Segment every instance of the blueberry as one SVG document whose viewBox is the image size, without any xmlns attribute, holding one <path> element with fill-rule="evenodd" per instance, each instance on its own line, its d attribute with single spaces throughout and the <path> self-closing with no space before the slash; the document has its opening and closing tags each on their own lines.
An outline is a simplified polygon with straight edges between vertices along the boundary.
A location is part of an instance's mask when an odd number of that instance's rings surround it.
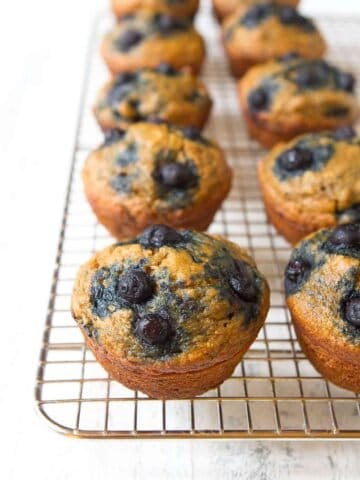
<svg viewBox="0 0 360 480">
<path fill-rule="evenodd" d="M 240 260 L 235 260 L 235 266 L 236 270 L 235 275 L 230 278 L 229 282 L 232 288 L 241 299 L 247 302 L 254 302 L 257 297 L 257 291 L 255 286 L 254 281 L 247 268 Z"/>
<path fill-rule="evenodd" d="M 271 14 L 272 9 L 271 5 L 260 4 L 252 7 L 248 10 L 243 18 L 242 17 L 241 23 L 247 27 L 252 28 L 256 26 L 261 22 L 268 16 Z"/>
<path fill-rule="evenodd" d="M 128 29 L 130 30 L 126 30 L 124 34 L 117 40 L 117 46 L 123 51 L 128 51 L 143 40 L 144 36 L 140 31 L 133 29 Z"/>
<path fill-rule="evenodd" d="M 269 97 L 265 89 L 261 87 L 258 88 L 250 92 L 248 99 L 248 102 L 251 110 L 256 111 L 266 110 L 269 105 Z"/>
<path fill-rule="evenodd" d="M 328 240 L 332 245 L 343 248 L 360 248 L 360 223 L 352 223 L 348 224 L 341 225 L 336 228 L 330 236 Z"/>
<path fill-rule="evenodd" d="M 344 140 L 349 140 L 355 137 L 356 136 L 356 132 L 352 126 L 342 126 L 344 127 L 340 127 L 334 132 L 333 137 L 334 139 L 339 141 Z"/>
<path fill-rule="evenodd" d="M 285 270 L 285 290 L 287 294 L 295 292 L 298 288 L 309 276 L 312 268 L 310 262 L 302 258 L 298 258 L 296 259 L 290 260 Z"/>
<path fill-rule="evenodd" d="M 106 101 L 109 106 L 115 105 L 119 102 L 125 97 L 126 97 L 129 92 L 128 86 L 123 84 L 115 84 L 108 92 Z"/>
<path fill-rule="evenodd" d="M 202 140 L 201 130 L 196 127 L 192 126 L 187 126 L 182 129 L 183 134 L 186 138 L 190 140 L 197 141 Z"/>
<path fill-rule="evenodd" d="M 190 187 L 194 185 L 196 181 L 196 178 L 191 168 L 187 164 L 183 164 L 175 162 L 171 162 L 161 166 L 156 174 L 156 179 L 163 185 L 170 188 L 174 188 L 185 189 Z"/>
<path fill-rule="evenodd" d="M 182 235 L 172 228 L 164 225 L 153 225 L 145 229 L 139 239 L 140 244 L 146 247 L 152 247 L 159 248 L 165 245 L 175 245 L 183 241 Z"/>
<path fill-rule="evenodd" d="M 156 71 L 162 74 L 170 76 L 174 76 L 178 73 L 177 70 L 170 65 L 166 63 L 161 63 L 156 67 Z"/>
<path fill-rule="evenodd" d="M 337 87 L 350 93 L 354 91 L 355 83 L 355 79 L 353 75 L 349 73 L 342 72 L 338 72 L 336 76 L 336 83 Z"/>
<path fill-rule="evenodd" d="M 286 6 L 279 9 L 279 17 L 282 23 L 287 24 L 293 24 L 299 21 L 299 16 L 301 19 L 301 17 L 297 11 L 293 8 L 288 6 Z"/>
<path fill-rule="evenodd" d="M 134 73 L 126 72 L 124 72 L 117 75 L 115 82 L 116 85 L 123 85 L 131 82 L 135 80 L 136 76 Z"/>
<path fill-rule="evenodd" d="M 152 346 L 159 346 L 163 345 L 169 339 L 173 332 L 168 318 L 158 314 L 149 314 L 139 319 L 138 320 L 135 329 L 135 335 L 137 336 L 145 343 Z"/>
<path fill-rule="evenodd" d="M 327 77 L 327 70 L 324 64 L 311 64 L 309 65 L 305 65 L 299 68 L 296 73 L 296 82 L 299 86 L 306 87 L 315 87 L 320 85 L 324 82 Z"/>
<path fill-rule="evenodd" d="M 184 23 L 177 19 L 169 15 L 164 14 L 162 15 L 158 15 L 156 18 L 156 22 L 158 27 L 162 34 L 169 34 L 173 32 L 174 30 L 178 30 L 184 28 Z"/>
<path fill-rule="evenodd" d="M 126 133 L 125 131 L 118 129 L 112 129 L 105 132 L 105 140 L 103 146 L 107 146 L 122 140 L 124 137 Z"/>
<path fill-rule="evenodd" d="M 285 62 L 300 58 L 299 57 L 299 55 L 297 52 L 294 51 L 290 52 L 289 52 L 277 58 L 281 62 Z"/>
<path fill-rule="evenodd" d="M 297 171 L 299 170 L 303 170 L 307 168 L 311 165 L 313 159 L 312 154 L 310 150 L 301 149 L 297 147 L 288 150 L 282 153 L 278 158 L 278 162 L 280 167 L 285 170 L 289 172 Z"/>
<path fill-rule="evenodd" d="M 118 284 L 118 293 L 120 297 L 129 302 L 137 304 L 142 303 L 149 299 L 152 295 L 153 291 L 153 287 L 149 277 L 146 274 L 146 273 L 140 270 L 133 270 L 125 272 L 119 279 Z"/>
<path fill-rule="evenodd" d="M 343 310 L 345 319 L 351 324 L 356 327 L 360 328 L 360 295 L 356 295 L 346 300 L 343 305 Z"/>
</svg>

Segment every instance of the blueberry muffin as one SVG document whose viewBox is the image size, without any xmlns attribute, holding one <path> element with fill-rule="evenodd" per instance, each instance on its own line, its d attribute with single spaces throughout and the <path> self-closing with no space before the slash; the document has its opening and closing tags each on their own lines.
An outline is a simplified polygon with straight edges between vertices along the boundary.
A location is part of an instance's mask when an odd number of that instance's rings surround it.
<svg viewBox="0 0 360 480">
<path fill-rule="evenodd" d="M 280 233 L 291 243 L 296 243 L 309 234 L 321 228 L 333 227 L 339 224 L 360 221 L 360 139 L 351 127 L 343 127 L 332 133 L 307 134 L 297 138 L 289 143 L 277 145 L 258 165 L 259 181 L 269 218 Z"/>
<path fill-rule="evenodd" d="M 222 21 L 223 19 L 236 12 L 244 12 L 250 7 L 256 4 L 261 3 L 265 4 L 270 3 L 295 7 L 299 4 L 299 0 L 261 0 L 263 1 L 255 0 L 213 0 L 213 6 L 214 12 L 219 21 Z"/>
<path fill-rule="evenodd" d="M 170 15 L 176 18 L 193 18 L 197 11 L 199 4 L 199 0 L 111 0 L 112 8 L 114 13 L 119 19 L 138 12 L 141 11 L 159 12 Z"/>
<path fill-rule="evenodd" d="M 214 143 L 204 138 L 197 129 L 189 127 L 179 130 L 165 124 L 137 123 L 130 126 L 126 131 L 109 131 L 104 144 L 89 155 L 83 170 L 83 179 L 86 195 L 93 210 L 99 221 L 119 240 L 135 236 L 150 224 L 159 223 L 181 228 L 192 228 L 205 231 L 230 190 L 232 173 L 225 160 L 222 150 Z"/>
<path fill-rule="evenodd" d="M 271 147 L 278 142 L 290 140 L 303 133 L 327 130 L 334 130 L 341 126 L 353 124 L 358 115 L 359 109 L 357 100 L 354 93 L 355 83 L 354 76 L 322 60 L 307 60 L 295 58 L 271 62 L 254 67 L 243 77 L 238 86 L 239 99 L 250 134 L 265 147 Z"/>
<path fill-rule="evenodd" d="M 360 394 L 360 223 L 340 225 L 334 229 L 323 229 L 306 238 L 294 251 L 285 273 L 285 288 L 289 307 L 299 342 L 304 352 L 313 365 L 326 379 L 343 388 Z"/>
<path fill-rule="evenodd" d="M 212 102 L 205 85 L 191 73 L 177 70 L 166 64 L 161 64 L 155 69 L 145 69 L 132 73 L 123 73 L 107 83 L 99 92 L 94 109 L 94 112 L 98 122 L 103 129 L 123 129 L 136 122 L 151 119 L 159 119 L 178 126 L 194 126 L 200 129 L 204 126 L 211 110 Z"/>
<path fill-rule="evenodd" d="M 223 41 L 233 75 L 240 78 L 250 67 L 285 55 L 292 51 L 305 58 L 316 59 L 320 58 L 324 55 L 326 48 L 324 39 L 311 20 L 301 15 L 295 8 L 288 6 L 282 6 L 266 3 L 259 3 L 244 11 L 237 12 L 226 19 L 223 25 Z"/>
<path fill-rule="evenodd" d="M 141 68 L 149 68 L 156 67 L 162 63 L 167 63 L 176 69 L 187 67 L 194 73 L 198 73 L 201 69 L 205 54 L 205 45 L 202 38 L 192 25 L 190 20 L 173 18 L 168 15 L 145 12 L 125 18 L 117 24 L 104 38 L 102 44 L 102 55 L 110 71 L 114 74 L 130 71 L 135 71 Z"/>
<path fill-rule="evenodd" d="M 238 246 L 222 238 L 186 230 L 178 231 L 162 225 L 153 225 L 135 239 L 114 245 L 94 255 L 80 270 L 75 283 L 72 301 L 72 313 L 84 336 L 86 343 L 99 361 L 112 377 L 129 388 L 142 391 L 152 397 L 165 399 L 193 397 L 217 386 L 230 376 L 235 367 L 256 337 L 264 322 L 269 306 L 269 293 L 266 281 L 256 268 L 254 261 Z"/>
</svg>

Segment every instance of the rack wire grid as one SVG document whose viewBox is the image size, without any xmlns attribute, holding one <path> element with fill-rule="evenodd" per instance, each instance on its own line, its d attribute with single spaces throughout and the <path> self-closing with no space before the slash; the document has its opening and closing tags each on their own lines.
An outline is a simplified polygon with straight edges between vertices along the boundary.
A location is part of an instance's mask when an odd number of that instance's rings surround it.
<svg viewBox="0 0 360 480">
<path fill-rule="evenodd" d="M 203 75 L 215 101 L 215 108 L 206 133 L 219 140 L 236 175 L 232 192 L 210 228 L 210 232 L 222 234 L 249 250 L 268 279 L 271 289 L 271 308 L 264 328 L 231 377 L 218 388 L 190 400 L 162 401 L 149 398 L 140 392 L 132 392 L 111 379 L 84 344 L 79 330 L 71 317 L 69 307 L 74 276 L 78 268 L 93 252 L 110 244 L 112 240 L 104 228 L 97 223 L 84 197 L 79 173 L 85 157 L 103 139 L 91 114 L 91 106 L 97 90 L 107 74 L 98 54 L 98 44 L 103 33 L 110 27 L 112 20 L 109 16 L 98 17 L 91 40 L 78 127 L 55 268 L 37 376 L 36 395 L 37 409 L 53 428 L 65 434 L 91 438 L 309 438 L 360 438 L 360 406 L 358 397 L 329 383 L 315 371 L 300 349 L 286 308 L 282 284 L 283 271 L 290 254 L 290 248 L 267 221 L 257 182 L 255 163 L 263 153 L 255 142 L 249 139 L 237 105 L 234 80 L 230 77 L 219 39 L 219 29 L 212 16 L 208 2 L 203 3 L 197 26 L 207 40 L 208 56 Z M 319 18 L 319 23 L 330 44 L 330 58 L 360 75 L 360 21 L 355 19 Z"/>
</svg>

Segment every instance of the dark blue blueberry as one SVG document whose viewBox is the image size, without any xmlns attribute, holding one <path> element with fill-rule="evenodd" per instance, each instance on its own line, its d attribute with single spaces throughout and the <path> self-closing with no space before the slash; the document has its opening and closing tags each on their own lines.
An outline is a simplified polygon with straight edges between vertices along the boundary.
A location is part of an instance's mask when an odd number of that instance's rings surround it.
<svg viewBox="0 0 360 480">
<path fill-rule="evenodd" d="M 314 26 L 312 22 L 308 19 L 300 14 L 295 8 L 288 6 L 278 7 L 278 12 L 279 18 L 282 23 L 286 25 L 293 25 L 304 28 L 308 30 L 314 30 Z"/>
<path fill-rule="evenodd" d="M 254 283 L 254 279 L 251 275 L 247 267 L 241 261 L 237 260 L 235 262 L 235 268 L 236 270 L 235 275 L 230 278 L 229 282 L 232 288 L 236 293 L 238 297 L 247 302 L 252 302 L 256 301 L 257 297 L 257 290 Z"/>
<path fill-rule="evenodd" d="M 306 281 L 310 274 L 312 266 L 311 266 L 310 262 L 302 258 L 298 258 L 296 259 L 292 259 L 288 264 L 285 271 L 285 288 L 286 294 L 291 294 L 298 290 L 298 289 L 304 281 Z"/>
<path fill-rule="evenodd" d="M 343 310 L 345 319 L 352 325 L 358 328 L 360 328 L 360 295 L 358 294 L 354 296 L 352 296 L 346 300 L 343 304 Z"/>
<path fill-rule="evenodd" d="M 271 14 L 273 10 L 272 6 L 268 4 L 259 4 L 254 6 L 247 10 L 246 14 L 241 18 L 241 24 L 249 28 L 254 28 L 267 18 Z"/>
<path fill-rule="evenodd" d="M 337 72 L 335 80 L 336 82 L 337 87 L 341 89 L 351 93 L 354 91 L 355 83 L 355 79 L 353 75 L 349 73 L 343 72 Z"/>
<path fill-rule="evenodd" d="M 123 85 L 131 82 L 135 80 L 136 79 L 136 75 L 135 73 L 127 72 L 122 72 L 116 76 L 116 80 L 115 81 L 116 85 Z"/>
<path fill-rule="evenodd" d="M 175 68 L 170 65 L 166 63 L 161 63 L 156 67 L 156 71 L 162 74 L 169 76 L 175 76 L 179 73 L 178 72 Z"/>
<path fill-rule="evenodd" d="M 197 178 L 193 171 L 189 165 L 175 162 L 171 162 L 163 165 L 156 171 L 155 177 L 161 184 L 167 187 L 172 188 L 186 189 L 196 185 Z"/>
<path fill-rule="evenodd" d="M 300 87 L 304 87 L 309 88 L 319 87 L 324 84 L 328 77 L 328 70 L 327 65 L 321 62 L 317 62 L 319 63 L 306 64 L 299 67 L 296 72 L 296 82 Z"/>
<path fill-rule="evenodd" d="M 279 57 L 278 60 L 281 62 L 285 62 L 300 58 L 299 57 L 299 53 L 292 51 L 293 52 L 289 52 Z"/>
<path fill-rule="evenodd" d="M 278 158 L 278 163 L 281 168 L 289 172 L 292 172 L 301 170 L 305 170 L 311 165 L 313 158 L 312 154 L 310 150 L 302 149 L 295 147 L 282 153 Z"/>
<path fill-rule="evenodd" d="M 118 285 L 118 293 L 120 297 L 131 303 L 139 304 L 144 302 L 152 296 L 153 292 L 153 287 L 152 283 L 150 279 L 146 273 L 140 270 L 131 270 L 126 272 L 119 278 Z"/>
<path fill-rule="evenodd" d="M 328 242 L 332 245 L 336 247 L 343 248 L 360 248 L 360 223 L 353 223 L 347 224 L 337 226 L 330 236 Z"/>
<path fill-rule="evenodd" d="M 125 31 L 123 35 L 118 39 L 116 43 L 118 47 L 121 51 L 125 51 L 125 52 L 129 50 L 140 43 L 143 40 L 144 36 L 141 32 L 135 29 L 130 29 Z"/>
<path fill-rule="evenodd" d="M 183 30 L 186 26 L 185 22 L 179 19 L 175 18 L 170 15 L 164 14 L 159 14 L 161 15 L 156 15 L 155 20 L 155 22 L 158 28 L 163 35 L 167 35 L 172 33 L 177 30 Z"/>
<path fill-rule="evenodd" d="M 259 111 L 266 110 L 269 106 L 270 100 L 269 96 L 267 92 L 264 88 L 260 87 L 258 87 L 258 88 L 250 92 L 248 99 L 249 106 L 252 111 Z"/>
<path fill-rule="evenodd" d="M 105 132 L 105 140 L 103 146 L 107 146 L 109 145 L 117 142 L 123 140 L 124 137 L 126 133 L 125 131 L 118 129 L 112 129 Z"/>
<path fill-rule="evenodd" d="M 195 141 L 199 141 L 203 140 L 200 129 L 196 127 L 192 126 L 187 126 L 182 129 L 183 134 L 187 139 Z"/>
<path fill-rule="evenodd" d="M 174 332 L 169 319 L 162 315 L 156 314 L 149 314 L 138 319 L 135 328 L 135 334 L 140 340 L 149 345 L 154 346 L 161 346 L 165 344 L 170 338 Z"/>
<path fill-rule="evenodd" d="M 120 193 L 127 193 L 131 191 L 132 181 L 132 176 L 126 175 L 128 174 L 123 172 L 113 177 L 111 181 L 111 185 L 114 189 L 115 190 Z"/>
<path fill-rule="evenodd" d="M 146 247 L 150 247 L 159 248 L 166 245 L 175 245 L 183 241 L 182 235 L 172 228 L 164 225 L 152 225 L 145 230 L 139 238 L 139 243 Z"/>
<path fill-rule="evenodd" d="M 338 128 L 333 134 L 333 138 L 336 140 L 340 141 L 345 140 L 350 140 L 355 137 L 356 137 L 356 132 L 352 126 L 345 126 Z"/>
</svg>

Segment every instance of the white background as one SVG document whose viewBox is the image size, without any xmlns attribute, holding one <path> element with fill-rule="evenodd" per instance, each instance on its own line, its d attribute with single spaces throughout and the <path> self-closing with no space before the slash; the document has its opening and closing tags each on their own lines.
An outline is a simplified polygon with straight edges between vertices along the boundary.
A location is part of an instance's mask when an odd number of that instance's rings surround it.
<svg viewBox="0 0 360 480">
<path fill-rule="evenodd" d="M 64 0 L 53 2 L 46 0 L 0 1 L 1 8 L 0 23 L 0 203 L 1 207 L 0 256 L 1 345 L 0 406 L 1 449 L 0 476 L 5 479 L 96 479 L 168 478 L 277 479 L 299 479 L 318 478 L 351 480 L 359 477 L 358 442 L 292 442 L 169 442 L 81 441 L 65 438 L 51 431 L 36 417 L 33 402 L 33 386 L 43 324 L 44 320 L 73 141 L 86 45 L 93 15 L 107 6 L 106 0 Z M 303 10 L 310 13 L 319 12 L 360 15 L 360 2 L 356 0 L 303 0 Z"/>
</svg>

